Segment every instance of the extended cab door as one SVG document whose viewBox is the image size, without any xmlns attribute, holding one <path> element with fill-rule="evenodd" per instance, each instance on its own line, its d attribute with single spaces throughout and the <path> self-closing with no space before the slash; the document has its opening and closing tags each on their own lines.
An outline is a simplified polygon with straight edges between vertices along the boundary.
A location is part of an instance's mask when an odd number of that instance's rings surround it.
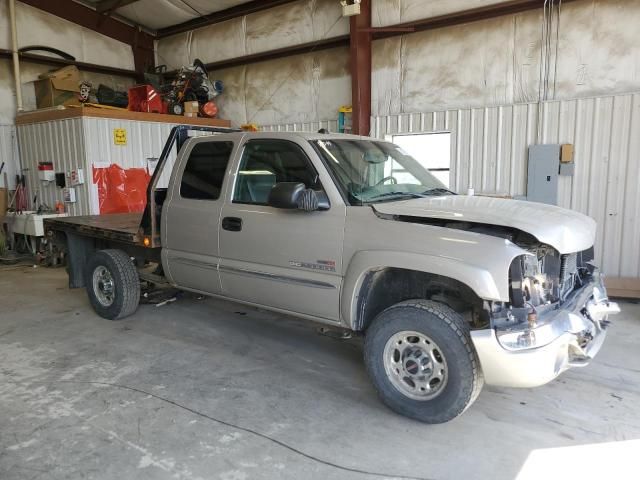
<svg viewBox="0 0 640 480">
<path fill-rule="evenodd" d="M 291 141 L 290 137 L 274 134 L 274 138 L 251 136 L 241 148 L 241 154 L 230 180 L 234 181 L 223 207 L 220 234 L 220 271 L 223 295 L 236 299 L 333 321 L 339 321 L 339 296 L 342 274 L 342 250 L 346 209 L 345 205 L 322 164 L 308 142 L 300 137 L 299 141 Z M 272 187 L 278 182 L 293 182 L 304 183 L 306 187 L 325 191 L 331 203 L 329 210 L 310 212 L 273 208 L 266 204 Z"/>
<path fill-rule="evenodd" d="M 162 218 L 162 256 L 166 274 L 177 286 L 213 294 L 220 294 L 221 290 L 218 268 L 219 254 L 218 229 L 223 201 L 223 192 L 227 185 L 227 170 L 231 161 L 238 136 L 217 135 L 213 137 L 203 137 L 191 139 L 182 149 L 172 173 L 168 196 L 163 207 Z"/>
</svg>

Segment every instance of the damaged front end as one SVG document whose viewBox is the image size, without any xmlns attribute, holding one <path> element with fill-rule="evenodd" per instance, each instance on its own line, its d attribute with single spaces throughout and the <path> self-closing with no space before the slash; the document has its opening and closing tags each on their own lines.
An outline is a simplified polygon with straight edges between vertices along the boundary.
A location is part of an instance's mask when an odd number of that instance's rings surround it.
<svg viewBox="0 0 640 480">
<path fill-rule="evenodd" d="M 568 368 L 586 365 L 598 352 L 604 340 L 609 315 L 620 312 L 616 303 L 609 302 L 601 275 L 593 263 L 593 248 L 580 252 L 562 255 L 550 246 L 542 244 L 522 245 L 529 253 L 513 259 L 509 273 L 510 291 L 510 302 L 493 302 L 490 306 L 491 329 L 471 332 L 483 369 L 488 384 L 507 386 L 531 387 L 547 383 Z"/>
</svg>

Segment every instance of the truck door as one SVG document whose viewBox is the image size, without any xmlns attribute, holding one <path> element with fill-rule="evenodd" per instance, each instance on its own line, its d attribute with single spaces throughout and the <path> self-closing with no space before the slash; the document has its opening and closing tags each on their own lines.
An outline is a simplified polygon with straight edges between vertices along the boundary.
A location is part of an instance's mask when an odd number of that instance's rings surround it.
<svg viewBox="0 0 640 480">
<path fill-rule="evenodd" d="M 331 320 L 339 321 L 339 296 L 342 274 L 342 249 L 346 207 L 327 173 L 308 143 L 303 140 L 298 143 L 282 138 L 254 138 L 244 144 L 241 157 L 234 168 L 233 187 L 227 194 L 228 199 L 223 207 L 220 234 L 220 271 L 223 294 L 235 299 Z M 328 210 L 311 212 L 273 208 L 266 204 L 272 186 L 280 182 L 303 182 L 306 187 L 326 191 L 332 205 Z M 319 163 L 314 166 L 312 158 Z"/>
<path fill-rule="evenodd" d="M 166 275 L 178 286 L 211 294 L 219 294 L 221 290 L 218 268 L 219 255 L 218 228 L 223 200 L 222 193 L 226 186 L 226 173 L 234 148 L 234 142 L 228 135 L 216 135 L 215 140 L 208 137 L 196 138 L 191 140 L 183 147 L 171 177 L 168 198 L 163 208 L 162 217 L 162 257 Z"/>
</svg>

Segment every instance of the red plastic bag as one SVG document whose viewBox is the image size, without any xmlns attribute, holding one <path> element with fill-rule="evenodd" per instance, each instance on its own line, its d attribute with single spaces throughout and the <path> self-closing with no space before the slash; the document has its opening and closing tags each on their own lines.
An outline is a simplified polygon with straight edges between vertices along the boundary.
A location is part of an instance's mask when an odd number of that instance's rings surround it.
<svg viewBox="0 0 640 480">
<path fill-rule="evenodd" d="M 101 214 L 139 212 L 143 212 L 146 205 L 146 195 L 147 187 L 151 177 L 145 168 L 137 168 L 123 169 L 119 166 L 114 164 L 106 168 L 93 168 L 93 183 L 98 186 L 99 209 Z"/>
</svg>

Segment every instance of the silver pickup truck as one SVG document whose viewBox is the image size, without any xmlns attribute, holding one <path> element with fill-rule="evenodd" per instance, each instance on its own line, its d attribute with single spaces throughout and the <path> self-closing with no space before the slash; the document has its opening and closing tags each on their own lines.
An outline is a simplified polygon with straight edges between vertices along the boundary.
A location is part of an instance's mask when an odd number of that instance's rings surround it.
<svg viewBox="0 0 640 480">
<path fill-rule="evenodd" d="M 190 138 L 179 128 L 173 131 L 150 183 L 145 213 L 53 219 L 45 223 L 53 248 L 66 252 L 71 287 L 86 287 L 93 309 L 104 318 L 117 319 L 133 314 L 139 303 L 140 283 L 168 283 L 178 288 L 268 309 L 363 335 L 365 367 L 382 401 L 397 413 L 429 423 L 444 423 L 463 413 L 476 399 L 484 383 L 506 387 L 533 387 L 545 384 L 569 368 L 587 365 L 603 344 L 608 315 L 620 310 L 608 300 L 598 268 L 593 264 L 596 223 L 587 216 L 552 206 L 505 199 L 455 195 L 418 162 L 394 144 L 365 137 L 331 134 L 221 132 Z M 166 189 L 159 184 L 173 146 L 178 150 Z M 147 275 L 149 264 L 158 264 L 152 276 Z"/>
</svg>

